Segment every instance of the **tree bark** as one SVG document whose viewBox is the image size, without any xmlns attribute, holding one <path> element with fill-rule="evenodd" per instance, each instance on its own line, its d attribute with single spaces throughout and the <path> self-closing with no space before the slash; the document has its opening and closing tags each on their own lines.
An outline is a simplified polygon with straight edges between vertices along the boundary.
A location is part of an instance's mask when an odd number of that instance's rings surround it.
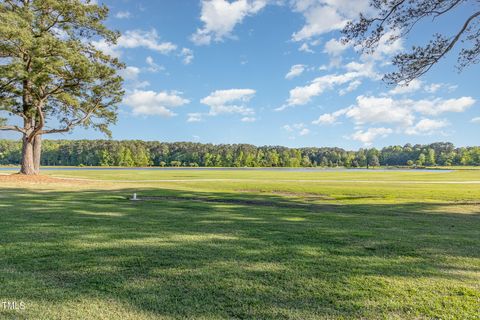
<svg viewBox="0 0 480 320">
<path fill-rule="evenodd" d="M 42 150 L 42 137 L 39 133 L 38 135 L 36 135 L 33 141 L 33 155 L 34 169 L 37 175 L 40 171 L 41 154 Z"/>
<path fill-rule="evenodd" d="M 22 151 L 22 155 L 21 168 L 20 172 L 21 174 L 30 175 L 35 175 L 39 172 L 35 170 L 34 155 L 34 142 L 29 139 L 28 135 L 24 134 L 22 141 L 23 142 Z"/>
</svg>

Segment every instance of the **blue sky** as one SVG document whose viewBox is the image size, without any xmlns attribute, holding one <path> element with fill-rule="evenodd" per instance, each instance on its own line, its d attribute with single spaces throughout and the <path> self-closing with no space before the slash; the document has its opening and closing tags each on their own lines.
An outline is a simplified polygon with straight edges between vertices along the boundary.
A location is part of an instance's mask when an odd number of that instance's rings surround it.
<svg viewBox="0 0 480 320">
<path fill-rule="evenodd" d="M 410 38 L 382 45 L 374 55 L 366 56 L 338 43 L 339 31 L 347 20 L 357 16 L 360 10 L 365 9 L 368 1 L 328 0 L 208 0 L 168 1 L 98 0 L 110 8 L 109 27 L 120 31 L 122 35 L 116 48 L 98 42 L 97 47 L 121 58 L 128 67 L 124 71 L 126 96 L 121 106 L 117 125 L 112 127 L 113 139 L 133 139 L 171 141 L 195 141 L 209 143 L 249 143 L 257 145 L 314 146 L 336 146 L 351 149 L 367 146 L 379 147 L 396 144 L 450 141 L 460 146 L 477 144 L 480 131 L 480 112 L 478 108 L 478 64 L 460 73 L 455 70 L 456 55 L 452 53 L 423 78 L 406 87 L 388 87 L 380 77 L 392 68 L 389 64 L 392 55 L 416 43 L 423 44 L 434 31 L 452 33 L 460 27 L 469 11 L 468 6 L 432 24 L 426 23 L 418 26 Z M 73 133 L 49 137 L 69 139 L 104 138 L 99 132 L 77 129 Z"/>
</svg>

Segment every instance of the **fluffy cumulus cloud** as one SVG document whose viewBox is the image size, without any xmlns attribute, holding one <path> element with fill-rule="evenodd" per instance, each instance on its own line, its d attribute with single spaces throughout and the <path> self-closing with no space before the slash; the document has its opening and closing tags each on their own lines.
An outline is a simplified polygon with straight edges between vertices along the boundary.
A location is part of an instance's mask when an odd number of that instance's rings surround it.
<svg viewBox="0 0 480 320">
<path fill-rule="evenodd" d="M 156 30 L 153 29 L 149 31 L 135 30 L 131 30 L 127 31 L 119 37 L 117 43 L 117 47 L 122 48 L 136 48 L 141 47 L 149 49 L 160 53 L 165 54 L 169 53 L 177 49 L 176 45 L 170 42 L 161 42 Z"/>
<path fill-rule="evenodd" d="M 429 93 L 435 93 L 440 90 L 448 92 L 452 92 L 456 90 L 458 87 L 457 85 L 453 85 L 444 83 L 434 83 L 430 84 L 426 84 L 424 87 L 424 90 Z"/>
<path fill-rule="evenodd" d="M 214 41 L 222 41 L 224 38 L 231 37 L 234 27 L 243 21 L 245 17 L 257 14 L 262 9 L 267 5 L 268 0 L 237 0 L 233 1 L 221 0 L 202 0 L 201 5 L 201 13 L 200 20 L 204 23 L 202 27 L 196 30 L 191 39 L 196 45 L 207 45 Z"/>
<path fill-rule="evenodd" d="M 415 118 L 411 109 L 405 107 L 401 101 L 396 101 L 390 98 L 363 96 L 358 96 L 356 105 L 349 108 L 345 111 L 345 116 L 354 120 L 357 125 L 370 124 L 387 123 L 400 124 L 398 125 L 408 126 L 413 124 Z"/>
<path fill-rule="evenodd" d="M 286 104 L 278 110 L 282 110 L 286 107 L 291 106 L 304 105 L 310 102 L 312 98 L 321 94 L 327 89 L 331 89 L 337 85 L 344 84 L 353 80 L 358 76 L 354 72 L 343 74 L 336 74 L 328 75 L 316 78 L 309 84 L 305 86 L 298 86 L 291 90 L 290 89 L 289 97 Z"/>
<path fill-rule="evenodd" d="M 255 122 L 257 119 L 254 117 L 247 117 L 249 116 L 241 118 L 241 121 L 244 122 Z"/>
<path fill-rule="evenodd" d="M 364 96 L 362 95 L 357 97 L 356 104 L 349 107 L 338 110 L 332 113 L 326 113 L 321 115 L 311 123 L 318 125 L 325 125 L 337 123 L 340 117 L 351 119 L 356 126 L 385 125 L 393 126 L 396 132 L 411 135 L 431 135 L 450 125 L 448 121 L 444 119 L 437 119 L 425 118 L 425 116 L 437 116 L 444 113 L 451 112 L 464 112 L 476 102 L 472 97 L 462 97 L 455 99 L 438 99 L 428 100 L 396 99 L 386 96 Z M 372 142 L 377 137 L 384 135 L 378 132 L 386 132 L 382 126 L 382 130 L 359 130 L 350 138 L 367 144 Z M 421 118 L 418 122 L 417 118 Z"/>
<path fill-rule="evenodd" d="M 303 136 L 309 135 L 311 131 L 307 127 L 304 123 L 296 123 L 294 124 L 288 124 L 283 126 L 283 129 L 288 132 L 294 135 Z"/>
<path fill-rule="evenodd" d="M 406 129 L 405 133 L 409 135 L 429 135 L 433 134 L 438 131 L 438 130 L 448 126 L 449 122 L 445 120 L 427 119 L 423 119 L 413 126 Z"/>
<path fill-rule="evenodd" d="M 191 101 L 182 97 L 180 92 L 174 91 L 169 92 L 165 91 L 158 92 L 152 91 L 136 90 L 126 96 L 123 103 L 132 108 L 133 115 L 158 115 L 168 117 L 176 115 L 172 110 L 173 109 L 187 104 Z"/>
<path fill-rule="evenodd" d="M 357 79 L 349 83 L 347 87 L 339 90 L 339 95 L 342 96 L 348 93 L 356 90 L 362 83 L 362 81 Z"/>
<path fill-rule="evenodd" d="M 303 43 L 299 48 L 298 50 L 302 52 L 309 53 L 315 53 L 315 51 L 311 49 L 310 45 L 307 43 Z"/>
<path fill-rule="evenodd" d="M 164 67 L 159 65 L 154 61 L 153 57 L 149 56 L 148 55 L 145 61 L 148 66 L 147 71 L 155 73 L 161 71 L 165 69 Z"/>
<path fill-rule="evenodd" d="M 201 113 L 188 113 L 187 122 L 199 122 L 203 120 L 203 114 Z"/>
<path fill-rule="evenodd" d="M 126 80 L 134 80 L 138 79 L 138 75 L 139 75 L 141 71 L 140 70 L 138 67 L 130 66 L 128 66 L 124 69 L 119 71 L 120 75 Z"/>
<path fill-rule="evenodd" d="M 393 130 L 389 128 L 380 127 L 376 127 L 374 128 L 370 128 L 366 130 L 358 130 L 349 137 L 354 140 L 359 141 L 366 145 L 371 145 L 373 141 L 379 137 L 384 138 L 391 134 Z"/>
<path fill-rule="evenodd" d="M 399 38 L 395 37 L 399 34 L 399 31 L 389 31 L 384 34 L 379 40 L 374 52 L 370 53 L 366 53 L 362 54 L 361 59 L 365 61 L 371 60 L 376 61 L 380 61 L 383 65 L 387 64 L 386 58 L 390 57 L 400 52 L 404 49 L 404 42 L 403 38 Z"/>
<path fill-rule="evenodd" d="M 191 36 L 191 40 L 198 45 L 207 45 L 214 41 L 221 41 L 226 38 L 233 37 L 232 33 L 237 25 L 243 22 L 246 17 L 255 15 L 268 5 L 287 4 L 293 11 L 303 15 L 305 22 L 304 26 L 299 30 L 292 34 L 292 40 L 303 42 L 299 50 L 306 52 L 314 52 L 310 47 L 318 44 L 318 39 L 313 39 L 329 32 L 342 29 L 349 20 L 357 17 L 359 12 L 369 12 L 369 0 L 291 0 L 287 1 L 279 0 L 202 0 L 200 19 L 203 25 Z M 335 44 L 330 43 L 330 46 Z"/>
<path fill-rule="evenodd" d="M 464 97 L 445 100 L 441 99 L 427 100 L 423 99 L 419 100 L 403 99 L 397 100 L 391 97 L 362 96 L 362 95 L 357 97 L 356 104 L 347 108 L 341 109 L 333 113 L 322 114 L 319 119 L 314 122 L 317 124 L 335 123 L 340 116 L 344 116 L 353 120 L 357 125 L 387 123 L 401 125 L 405 127 L 412 126 L 416 117 L 416 113 L 423 115 L 438 115 L 447 112 L 462 112 L 466 110 L 476 102 L 472 97 Z"/>
<path fill-rule="evenodd" d="M 454 112 L 458 113 L 466 111 L 469 108 L 475 103 L 475 99 L 471 97 L 463 97 L 456 99 L 448 99 L 446 100 L 438 98 L 431 100 L 422 100 L 415 102 L 409 102 L 414 105 L 414 109 L 419 112 L 426 115 L 431 115 L 435 116 L 447 112 Z"/>
<path fill-rule="evenodd" d="M 398 85 L 393 89 L 389 91 L 389 94 L 394 95 L 398 95 L 412 93 L 422 89 L 422 81 L 421 81 L 417 79 L 413 79 L 409 84 Z"/>
<path fill-rule="evenodd" d="M 317 36 L 333 31 L 342 29 L 349 20 L 357 16 L 359 12 L 364 12 L 369 9 L 368 0 L 358 0 L 354 1 L 348 0 L 293 0 L 292 4 L 294 11 L 301 13 L 304 17 L 305 21 L 305 25 L 291 36 L 294 41 L 305 41 Z"/>
<path fill-rule="evenodd" d="M 305 71 L 306 67 L 305 65 L 300 64 L 296 64 L 291 67 L 289 72 L 286 74 L 285 78 L 288 79 L 292 79 L 299 76 Z"/>
<path fill-rule="evenodd" d="M 180 56 L 181 56 L 185 65 L 191 64 L 194 58 L 194 55 L 193 50 L 192 50 L 188 48 L 182 48 L 181 53 L 180 51 Z"/>
<path fill-rule="evenodd" d="M 125 80 L 126 87 L 130 89 L 138 89 L 147 87 L 151 84 L 147 81 L 142 81 L 138 78 L 141 73 L 141 69 L 137 67 L 133 66 L 127 66 L 126 68 L 119 71 L 119 75 Z"/>
<path fill-rule="evenodd" d="M 103 40 L 97 41 L 93 41 L 92 44 L 98 49 L 109 55 L 116 57 L 120 57 L 122 54 L 122 49 L 128 49 L 143 48 L 151 50 L 161 54 L 168 54 L 177 50 L 179 48 L 174 43 L 166 41 L 161 41 L 160 37 L 155 29 L 151 29 L 150 31 L 140 30 L 128 30 L 119 37 L 116 45 L 111 45 Z"/>
<path fill-rule="evenodd" d="M 326 91 L 341 85 L 347 85 L 346 92 L 352 91 L 358 87 L 361 83 L 360 78 L 367 78 L 376 79 L 378 76 L 373 69 L 373 65 L 369 63 L 359 63 L 353 62 L 346 65 L 347 72 L 342 74 L 329 74 L 324 76 L 318 77 L 313 80 L 307 86 L 298 86 L 289 91 L 289 97 L 284 105 L 276 110 L 279 111 L 286 109 L 287 107 L 303 105 L 311 102 L 312 98 L 320 95 Z"/>
<path fill-rule="evenodd" d="M 253 109 L 246 106 L 246 103 L 255 95 L 256 91 L 252 89 L 230 89 L 228 90 L 218 90 L 213 92 L 208 96 L 202 99 L 201 103 L 206 105 L 210 107 L 209 115 L 215 116 L 221 114 L 240 114 L 245 116 L 249 116 L 255 113 Z"/>
<path fill-rule="evenodd" d="M 334 38 L 331 39 L 325 43 L 324 52 L 331 56 L 338 56 L 342 54 L 349 46 L 349 44 L 344 44 L 339 40 L 338 40 Z"/>
<path fill-rule="evenodd" d="M 338 122 L 338 118 L 346 113 L 349 109 L 341 109 L 331 113 L 327 113 L 323 114 L 316 120 L 312 121 L 313 124 L 320 125 L 330 125 L 334 124 Z"/>
</svg>

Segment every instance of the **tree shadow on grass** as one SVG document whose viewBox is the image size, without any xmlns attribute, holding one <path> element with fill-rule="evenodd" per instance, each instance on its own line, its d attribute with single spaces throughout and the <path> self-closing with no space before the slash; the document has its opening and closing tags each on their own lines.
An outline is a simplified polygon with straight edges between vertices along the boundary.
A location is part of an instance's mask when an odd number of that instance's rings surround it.
<svg viewBox="0 0 480 320">
<path fill-rule="evenodd" d="M 301 199 L 269 195 L 215 193 L 157 189 L 144 189 L 140 192 L 151 200 L 134 202 L 125 199 L 134 190 L 126 189 L 113 191 L 95 190 L 72 192 L 45 191 L 39 192 L 23 189 L 6 189 L 0 198 L 0 241 L 2 253 L 0 264 L 3 285 L 0 289 L 0 297 L 16 297 L 48 306 L 48 302 L 66 303 L 95 297 L 107 301 L 114 300 L 134 310 L 156 317 L 197 318 L 314 318 L 322 317 L 373 318 L 395 315 L 408 318 L 471 315 L 478 311 L 480 260 L 480 213 L 477 207 L 471 214 L 451 214 L 451 209 L 459 205 L 439 203 L 370 204 L 307 203 Z"/>
</svg>

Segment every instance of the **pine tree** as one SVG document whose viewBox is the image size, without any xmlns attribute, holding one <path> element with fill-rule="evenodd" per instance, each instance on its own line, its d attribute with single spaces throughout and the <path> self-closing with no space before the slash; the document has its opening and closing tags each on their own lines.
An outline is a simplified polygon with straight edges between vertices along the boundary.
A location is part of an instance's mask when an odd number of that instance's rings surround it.
<svg viewBox="0 0 480 320">
<path fill-rule="evenodd" d="M 92 39 L 113 45 L 118 37 L 118 33 L 108 30 L 103 24 L 108 14 L 108 7 L 96 5 L 89 0 L 11 0 L 0 2 L 0 56 L 3 60 L 0 66 L 0 110 L 10 115 L 10 119 L 0 118 L 0 130 L 9 130 L 21 133 L 23 146 L 22 150 L 21 173 L 30 175 L 39 173 L 42 138 L 45 134 L 68 132 L 77 126 L 92 127 L 109 135 L 108 125 L 116 122 L 116 107 L 123 97 L 122 80 L 116 72 L 124 66 L 116 59 L 105 54 L 93 46 Z M 11 121 L 16 124 L 15 117 L 22 121 L 22 125 L 6 124 Z M 60 119 L 58 128 L 47 128 L 48 125 L 56 124 Z"/>
</svg>

